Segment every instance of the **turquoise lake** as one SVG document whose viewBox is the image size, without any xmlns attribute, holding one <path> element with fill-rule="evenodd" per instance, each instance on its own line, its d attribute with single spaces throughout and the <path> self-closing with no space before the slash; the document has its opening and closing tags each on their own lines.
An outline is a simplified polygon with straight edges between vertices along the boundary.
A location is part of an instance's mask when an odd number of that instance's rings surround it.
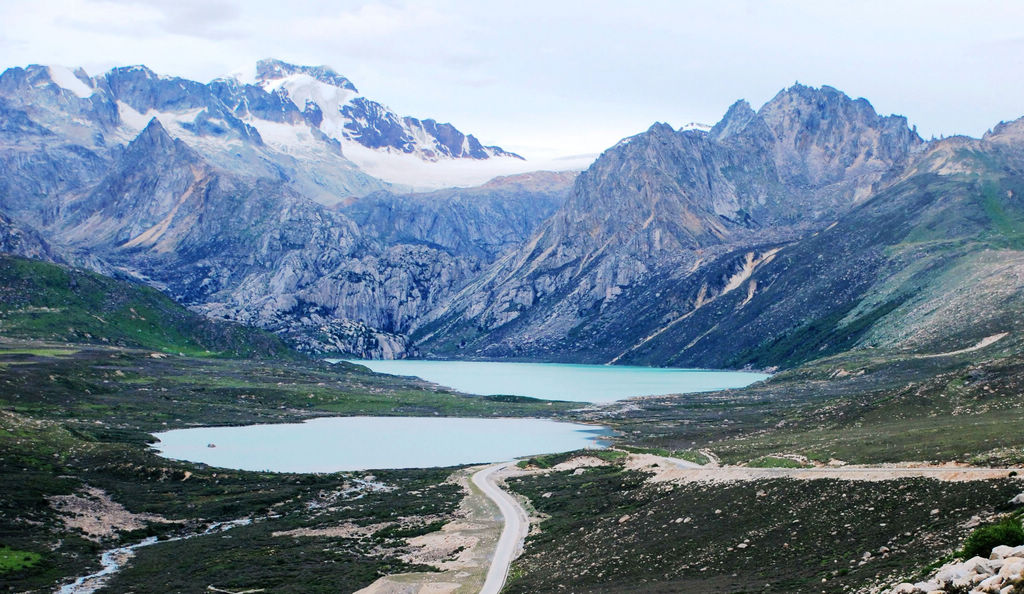
<svg viewBox="0 0 1024 594">
<path fill-rule="evenodd" d="M 156 434 L 159 442 L 153 446 L 165 457 L 242 470 L 285 472 L 322 472 L 451 466 L 502 461 L 536 454 L 553 453 L 603 445 L 601 438 L 610 434 L 607 428 L 539 419 L 417 417 L 336 417 L 315 419 L 300 423 L 180 429 Z M 485 395 L 500 394 L 585 402 L 607 402 L 635 396 L 709 391 L 742 387 L 769 377 L 762 373 L 614 366 L 525 363 L 399 360 L 395 361 L 353 361 L 381 373 L 419 377 L 466 393 Z"/>
<path fill-rule="evenodd" d="M 407 360 L 347 360 L 367 367 L 376 372 L 404 376 L 415 376 L 466 393 L 482 395 L 516 395 L 547 399 L 586 402 L 608 402 L 635 396 L 644 396 L 711 391 L 744 387 L 767 378 L 769 374 L 749 372 L 622 366 L 533 363 Z"/>
<path fill-rule="evenodd" d="M 610 433 L 602 427 L 538 419 L 414 417 L 330 417 L 298 423 L 180 429 L 154 434 L 160 441 L 153 446 L 163 457 L 202 463 L 218 467 L 257 471 L 288 472 L 330 472 L 375 469 L 438 467 L 509 460 L 523 456 L 602 446 L 601 437 Z"/>
</svg>

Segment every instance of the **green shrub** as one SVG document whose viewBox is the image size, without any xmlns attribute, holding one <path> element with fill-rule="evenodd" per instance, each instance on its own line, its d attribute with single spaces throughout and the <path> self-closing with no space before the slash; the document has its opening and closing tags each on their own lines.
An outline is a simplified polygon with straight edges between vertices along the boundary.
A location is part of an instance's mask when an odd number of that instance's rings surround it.
<svg viewBox="0 0 1024 594">
<path fill-rule="evenodd" d="M 1019 520 L 1012 517 L 1008 517 L 999 522 L 977 528 L 965 540 L 962 553 L 964 557 L 968 559 L 976 556 L 989 557 L 993 548 L 1000 545 L 1015 546 L 1024 544 L 1024 528 Z"/>
</svg>

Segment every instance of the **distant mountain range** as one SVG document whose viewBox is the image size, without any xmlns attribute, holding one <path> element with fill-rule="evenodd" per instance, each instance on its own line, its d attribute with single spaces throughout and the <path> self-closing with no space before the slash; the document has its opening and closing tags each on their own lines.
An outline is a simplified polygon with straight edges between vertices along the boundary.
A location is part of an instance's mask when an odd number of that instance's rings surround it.
<svg viewBox="0 0 1024 594">
<path fill-rule="evenodd" d="M 228 77 L 205 84 L 156 74 L 142 66 L 117 68 L 97 77 L 59 67 L 36 66 L 8 69 L 0 77 L 0 230 L 5 251 L 71 263 L 148 282 L 198 310 L 276 330 L 311 349 L 351 351 L 365 355 L 392 356 L 404 352 L 408 320 L 433 307 L 496 254 L 491 252 L 524 239 L 561 199 L 576 174 L 533 174 L 527 186 L 510 178 L 470 192 L 479 198 L 438 217 L 461 217 L 445 241 L 482 245 L 468 257 L 418 238 L 400 246 L 363 232 L 342 207 L 369 193 L 404 189 L 364 170 L 390 169 L 412 176 L 441 167 L 422 186 L 437 185 L 451 162 L 463 162 L 452 170 L 485 179 L 503 168 L 487 162 L 502 161 L 521 169 L 524 160 L 497 147 L 486 147 L 449 124 L 398 116 L 384 106 L 359 95 L 352 83 L 328 68 L 297 66 L 267 59 L 258 63 L 252 85 Z M 373 198 L 382 204 L 391 193 Z M 378 214 L 373 224 L 387 225 Z M 361 168 L 353 159 L 372 163 Z"/>
<path fill-rule="evenodd" d="M 982 139 L 955 138 L 926 142 L 900 116 L 878 116 L 869 103 L 828 87 L 785 89 L 758 110 L 739 100 L 714 127 L 656 125 L 611 147 L 583 174 L 538 172 L 496 178 L 482 185 L 411 194 L 405 186 L 432 187 L 454 170 L 488 174 L 510 164 L 522 171 L 523 159 L 434 120 L 402 117 L 358 93 L 352 82 L 330 69 L 264 60 L 247 81 L 229 77 L 206 84 L 157 75 L 144 67 L 117 68 L 101 76 L 39 65 L 0 74 L 0 251 L 80 266 L 150 284 L 198 312 L 272 330 L 304 350 L 374 356 L 483 357 L 721 367 L 789 365 L 848 348 L 948 349 L 1020 325 L 1024 223 L 1024 121 L 1001 124 Z"/>
</svg>

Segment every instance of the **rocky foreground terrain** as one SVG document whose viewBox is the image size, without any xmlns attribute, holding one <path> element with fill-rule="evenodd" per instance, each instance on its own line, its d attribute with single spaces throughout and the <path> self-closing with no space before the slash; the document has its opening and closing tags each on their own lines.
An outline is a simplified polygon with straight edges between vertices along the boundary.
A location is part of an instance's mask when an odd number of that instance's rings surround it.
<svg viewBox="0 0 1024 594">
<path fill-rule="evenodd" d="M 988 558 L 974 557 L 966 561 L 949 563 L 940 568 L 929 580 L 916 583 L 903 583 L 890 590 L 890 594 L 930 594 L 934 592 L 964 592 L 986 594 L 1016 594 L 1024 590 L 1024 546 L 1013 547 L 1000 545 L 994 548 Z"/>
</svg>

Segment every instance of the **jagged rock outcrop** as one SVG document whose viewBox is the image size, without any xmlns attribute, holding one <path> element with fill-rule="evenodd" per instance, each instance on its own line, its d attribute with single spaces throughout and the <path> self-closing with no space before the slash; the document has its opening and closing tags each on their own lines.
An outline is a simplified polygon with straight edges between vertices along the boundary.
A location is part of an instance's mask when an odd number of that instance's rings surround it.
<svg viewBox="0 0 1024 594">
<path fill-rule="evenodd" d="M 50 262 L 61 262 L 64 260 L 51 247 L 47 241 L 36 231 L 19 225 L 0 211 L 0 253 L 10 254 Z"/>
</svg>

